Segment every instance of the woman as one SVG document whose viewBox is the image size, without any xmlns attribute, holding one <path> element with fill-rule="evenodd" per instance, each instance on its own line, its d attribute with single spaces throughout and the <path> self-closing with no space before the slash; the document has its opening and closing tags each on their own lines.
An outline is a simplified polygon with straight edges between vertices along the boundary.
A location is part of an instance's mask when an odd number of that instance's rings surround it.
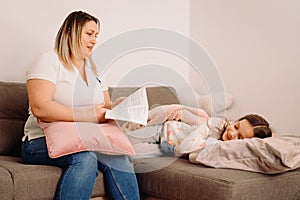
<svg viewBox="0 0 300 200">
<path fill-rule="evenodd" d="M 106 121 L 104 117 L 106 110 L 111 108 L 113 104 L 110 99 L 107 86 L 101 80 L 99 85 L 96 68 L 90 58 L 94 46 L 99 32 L 99 20 L 85 12 L 80 11 L 76 11 L 69 14 L 58 31 L 56 38 L 54 50 L 43 55 L 27 73 L 27 87 L 30 106 L 30 115 L 26 123 L 24 133 L 22 151 L 22 159 L 24 163 L 31 164 L 51 165 L 59 167 L 64 170 L 59 182 L 56 193 L 56 199 L 89 199 L 93 191 L 98 171 L 99 168 L 104 174 L 105 187 L 109 196 L 113 199 L 139 199 L 139 192 L 136 177 L 127 156 L 118 156 L 108 155 L 92 152 L 82 152 L 60 157 L 55 159 L 49 157 L 45 139 L 45 134 L 39 126 L 36 119 L 46 122 L 66 121 L 95 122 L 103 123 Z"/>
</svg>

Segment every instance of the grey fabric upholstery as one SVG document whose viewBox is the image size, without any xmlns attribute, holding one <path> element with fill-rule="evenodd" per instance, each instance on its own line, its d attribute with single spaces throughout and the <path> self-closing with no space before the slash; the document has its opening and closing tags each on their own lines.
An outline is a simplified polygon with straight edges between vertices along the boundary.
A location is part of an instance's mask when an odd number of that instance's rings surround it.
<svg viewBox="0 0 300 200">
<path fill-rule="evenodd" d="M 199 200 L 203 199 L 226 200 L 238 200 L 242 199 L 253 200 L 283 199 L 296 200 L 300 200 L 300 169 L 277 175 L 267 175 L 236 170 L 210 168 L 205 166 L 192 164 L 185 158 L 163 157 L 161 158 L 135 160 L 134 164 L 137 175 L 139 186 L 144 198 L 148 196 L 156 197 L 160 199 L 164 199 Z M 60 168 L 48 166 L 30 165 L 22 164 L 20 156 L 21 139 L 23 135 L 23 127 L 27 118 L 28 102 L 25 83 L 10 83 L 0 82 L 0 195 L 0 199 L 10 200 L 14 199 L 16 200 L 53 199 L 58 181 L 62 171 Z M 179 103 L 174 89 L 167 87 L 157 87 L 153 88 L 147 88 L 148 99 L 150 108 L 160 105 Z M 103 181 L 103 174 L 99 172 L 93 194 L 93 197 L 105 197 L 105 189 Z M 113 100 L 121 96 L 127 96 L 137 88 L 109 88 Z"/>
<path fill-rule="evenodd" d="M 277 175 L 268 175 L 257 173 L 238 170 L 209 168 L 202 165 L 191 164 L 188 159 L 180 158 L 167 157 L 163 158 L 158 158 L 146 159 L 135 161 L 135 166 L 140 187 L 140 190 L 148 194 L 164 199 L 174 199 L 197 200 L 207 199 L 220 200 L 239 200 L 243 199 L 252 200 L 277 200 L 282 199 L 296 200 L 300 199 L 300 169 Z"/>
<path fill-rule="evenodd" d="M 149 109 L 153 108 L 160 105 L 173 104 L 178 104 L 179 102 L 178 97 L 177 99 L 176 91 L 171 87 L 162 86 L 158 86 L 156 87 L 152 87 L 146 88 L 147 96 L 148 97 Z M 121 87 L 117 88 L 112 87 L 110 88 L 109 89 L 109 93 L 111 94 L 111 98 L 114 102 L 117 98 L 125 96 L 127 96 L 135 91 L 140 88 L 128 87 Z"/>
<path fill-rule="evenodd" d="M 4 156 L 0 156 L 0 176 L 1 180 L 0 187 L 0 199 L 2 199 L 2 192 L 8 197 L 4 199 L 18 199 L 22 200 L 43 199 L 53 199 L 59 179 L 62 173 L 61 169 L 57 167 L 38 165 L 30 165 L 22 164 L 20 158 L 16 157 Z M 105 196 L 103 177 L 102 173 L 98 174 L 96 185 L 93 196 Z M 8 175 L 7 177 L 2 177 L 7 173 Z M 1 173 L 2 170 L 6 172 L 6 173 Z M 7 182 L 5 185 L 3 181 Z M 1 188 L 5 186 L 6 188 Z M 8 188 L 9 186 L 12 188 Z"/>
<path fill-rule="evenodd" d="M 13 180 L 10 173 L 7 169 L 3 168 L 0 165 L 0 182 L 1 180 L 0 187 L 0 195 L 1 199 L 13 199 L 13 193 L 14 189 L 13 184 Z"/>
<path fill-rule="evenodd" d="M 11 200 L 11 199 L 20 200 L 29 200 L 40 199 L 49 200 L 54 198 L 56 187 L 62 172 L 60 168 L 50 166 L 30 165 L 21 164 L 20 152 L 21 148 L 21 139 L 23 135 L 23 128 L 28 116 L 28 102 L 26 86 L 24 83 L 16 83 L 0 82 L 0 199 Z M 150 106 L 155 103 L 156 104 L 163 104 L 178 103 L 175 92 L 172 88 L 164 87 L 148 88 L 147 90 Z M 99 172 L 92 197 L 101 197 L 105 196 L 105 189 L 103 179 L 103 174 Z M 108 88 L 114 100 L 115 99 L 120 96 L 127 96 L 133 92 L 136 88 L 113 88 Z M 160 103 L 154 96 L 158 95 L 163 99 Z"/>
<path fill-rule="evenodd" d="M 23 127 L 28 116 L 28 101 L 26 88 L 25 84 L 19 83 L 10 83 L 0 82 L 0 99 L 1 103 L 0 104 L 0 155 L 20 156 L 20 152 L 21 142 L 20 138 L 23 136 Z"/>
</svg>

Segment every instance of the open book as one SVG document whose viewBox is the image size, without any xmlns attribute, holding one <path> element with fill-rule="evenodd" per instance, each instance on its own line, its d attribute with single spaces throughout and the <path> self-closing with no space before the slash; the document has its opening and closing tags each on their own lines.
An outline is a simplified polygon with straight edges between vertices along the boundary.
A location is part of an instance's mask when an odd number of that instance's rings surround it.
<svg viewBox="0 0 300 200">
<path fill-rule="evenodd" d="M 125 121 L 134 122 L 139 124 L 146 125 L 147 124 L 148 114 L 148 100 L 147 96 L 146 89 L 144 86 L 133 93 L 116 106 L 111 110 L 107 111 L 105 117 L 107 119 L 113 119 Z"/>
</svg>

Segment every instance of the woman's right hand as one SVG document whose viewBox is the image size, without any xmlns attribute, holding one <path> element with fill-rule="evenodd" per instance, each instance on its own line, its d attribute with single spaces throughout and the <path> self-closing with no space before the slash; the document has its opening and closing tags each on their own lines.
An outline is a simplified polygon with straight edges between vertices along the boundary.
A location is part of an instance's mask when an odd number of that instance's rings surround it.
<svg viewBox="0 0 300 200">
<path fill-rule="evenodd" d="M 105 118 L 105 114 L 108 109 L 103 107 L 105 106 L 105 103 L 101 104 L 100 104 L 94 107 L 94 111 L 96 118 L 99 123 L 106 122 L 107 120 Z"/>
</svg>

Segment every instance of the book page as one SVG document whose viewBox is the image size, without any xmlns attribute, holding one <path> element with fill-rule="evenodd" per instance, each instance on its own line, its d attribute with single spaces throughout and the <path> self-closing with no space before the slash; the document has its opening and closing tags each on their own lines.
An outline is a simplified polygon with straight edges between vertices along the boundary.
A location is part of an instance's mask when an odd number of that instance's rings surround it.
<svg viewBox="0 0 300 200">
<path fill-rule="evenodd" d="M 139 124 L 146 125 L 147 124 L 148 114 L 148 100 L 145 87 L 142 87 L 142 88 L 136 91 L 129 96 L 111 110 L 107 111 L 105 117 L 107 119 L 113 119 L 125 121 L 134 122 Z"/>
</svg>

